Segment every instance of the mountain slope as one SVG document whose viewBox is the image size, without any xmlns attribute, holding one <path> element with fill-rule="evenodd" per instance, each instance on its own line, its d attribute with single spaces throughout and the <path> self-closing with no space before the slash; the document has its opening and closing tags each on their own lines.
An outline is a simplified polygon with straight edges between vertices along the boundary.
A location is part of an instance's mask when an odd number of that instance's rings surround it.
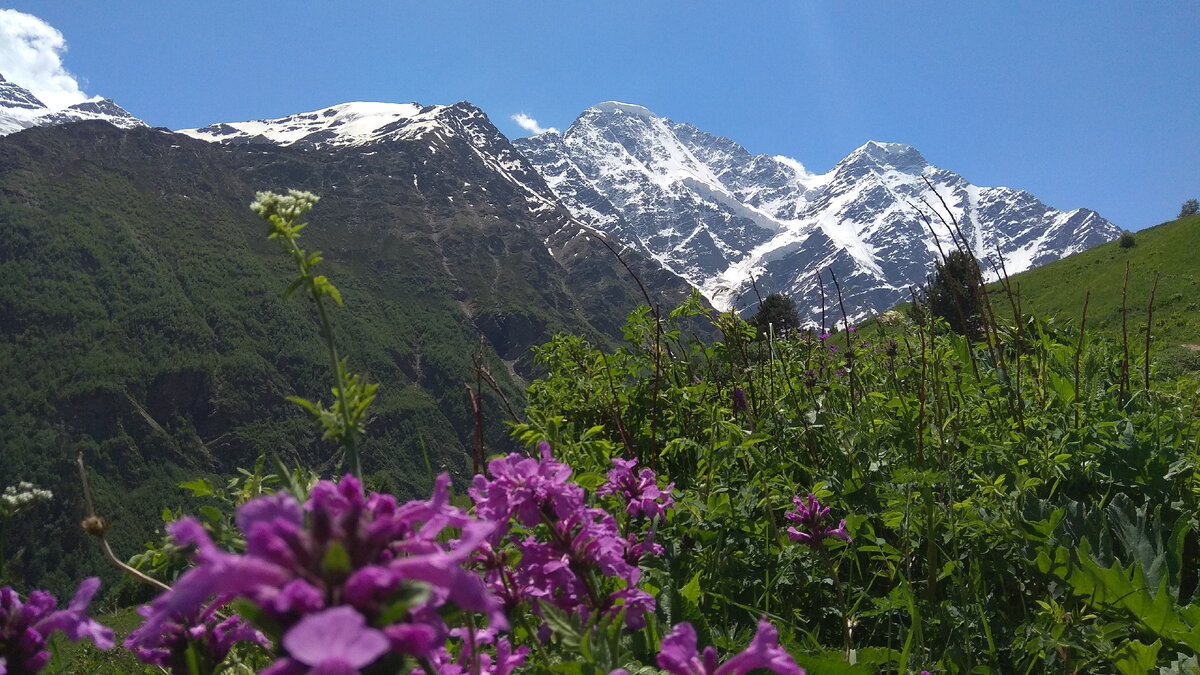
<svg viewBox="0 0 1200 675">
<path fill-rule="evenodd" d="M 0 136 L 31 127 L 55 125 L 88 120 L 101 120 L 122 128 L 131 128 L 147 125 L 110 100 L 98 97 L 60 109 L 51 109 L 25 88 L 6 80 L 0 74 Z"/>
<path fill-rule="evenodd" d="M 529 349 L 561 330 L 610 335 L 642 295 L 611 255 L 590 252 L 596 244 L 562 208 L 533 194 L 547 189 L 534 172 L 532 185 L 517 184 L 522 165 L 497 168 L 506 140 L 484 162 L 468 130 L 488 130 L 472 109 L 458 109 L 459 130 L 363 147 L 296 147 L 273 144 L 223 145 L 144 128 L 124 130 L 96 122 L 30 129 L 0 139 L 0 346 L 0 474 L 33 481 L 61 495 L 44 526 L 71 533 L 81 511 L 72 463 L 75 448 L 82 448 L 97 476 L 99 507 L 113 523 L 113 541 L 122 555 L 132 553 L 151 535 L 161 504 L 179 503 L 175 483 L 200 471 L 224 472 L 266 453 L 325 467 L 330 452 L 283 396 L 328 397 L 328 379 L 311 309 L 297 297 L 281 300 L 291 270 L 247 207 L 257 190 L 306 189 L 322 195 L 305 234 L 307 245 L 325 253 L 322 271 L 340 287 L 347 306 L 333 317 L 350 364 L 383 385 L 363 451 L 365 465 L 402 494 L 418 494 L 428 486 L 426 464 L 463 475 L 473 421 L 462 386 L 475 381 L 471 359 L 478 351 L 508 397 L 518 405 L 532 365 Z M 70 537 L 31 546 L 22 563 L 28 580 L 64 583 L 90 564 L 83 541 Z M 499 398 L 485 390 L 485 432 L 488 449 L 504 448 L 507 440 Z M 677 293 L 653 296 L 669 307 L 687 289 L 677 278 Z M 39 542 L 32 523 L 9 540 Z M 562 261 L 548 250 L 547 239 L 557 244 Z"/>
<path fill-rule="evenodd" d="M 975 187 L 955 174 L 932 166 L 909 145 L 869 142 L 822 175 L 811 174 L 798 162 L 782 156 L 753 155 L 732 141 L 659 116 L 640 106 L 608 101 L 585 111 L 562 135 L 550 132 L 514 142 L 576 217 L 651 255 L 700 290 L 718 307 L 742 310 L 754 305 L 753 277 L 763 292 L 787 292 L 811 318 L 820 315 L 819 272 L 828 284 L 830 270 L 836 275 L 856 316 L 884 310 L 907 296 L 909 287 L 924 280 L 940 246 L 953 247 L 951 231 L 937 216 L 957 220 L 966 241 L 982 259 L 1002 250 L 1009 271 L 1027 269 L 1114 238 L 1120 231 L 1091 210 L 1056 211 L 1021 190 Z M 933 222 L 932 233 L 921 215 Z"/>
<path fill-rule="evenodd" d="M 565 207 L 537 170 L 490 121 L 484 112 L 467 102 L 436 106 L 366 102 L 352 102 L 277 119 L 218 124 L 179 132 L 196 138 L 229 146 L 276 145 L 307 151 L 331 151 L 338 149 L 368 157 L 399 144 L 425 148 L 435 157 L 453 146 L 478 161 L 469 172 L 451 177 L 439 173 L 439 180 L 461 181 L 463 191 L 479 189 L 473 202 L 503 204 L 528 218 L 535 233 L 542 238 L 544 247 L 565 270 L 572 288 L 578 293 L 589 321 L 604 334 L 618 335 L 628 309 L 645 301 L 640 294 L 632 295 L 625 264 L 655 296 L 653 302 L 677 303 L 690 291 L 686 280 L 656 259 L 647 248 L 616 239 L 600 242 L 607 231 L 591 219 L 578 217 Z M 499 192 L 482 184 L 489 180 L 505 187 Z M 621 255 L 621 261 L 615 260 L 610 247 Z"/>
<path fill-rule="evenodd" d="M 1126 264 L 1130 267 L 1127 300 L 1128 329 L 1136 354 L 1143 350 L 1148 305 L 1156 274 L 1160 275 L 1154 302 L 1152 346 L 1156 353 L 1161 349 L 1171 359 L 1187 361 L 1200 370 L 1200 268 L 1195 259 L 1195 247 L 1200 238 L 1200 215 L 1166 223 L 1136 232 L 1134 247 L 1126 249 L 1112 242 L 1012 277 L 1014 287 L 1019 285 L 1023 307 L 1029 311 L 1050 315 L 1074 325 L 1079 323 L 1086 294 L 1090 294 L 1087 313 L 1087 323 L 1114 338 L 1120 339 L 1122 294 Z"/>
</svg>

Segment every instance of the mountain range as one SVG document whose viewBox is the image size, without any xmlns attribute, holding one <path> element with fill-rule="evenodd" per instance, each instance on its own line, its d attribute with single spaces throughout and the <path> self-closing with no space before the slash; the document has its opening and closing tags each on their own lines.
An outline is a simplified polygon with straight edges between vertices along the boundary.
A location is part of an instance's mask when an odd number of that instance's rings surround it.
<svg viewBox="0 0 1200 675">
<path fill-rule="evenodd" d="M 1008 273 L 1023 271 L 1116 238 L 1121 230 L 1091 210 L 1061 211 L 1048 207 L 1027 191 L 974 186 L 955 173 L 931 165 L 913 146 L 869 141 L 822 174 L 809 173 L 799 161 L 783 156 L 753 155 L 733 141 L 657 115 L 640 106 L 608 101 L 584 111 L 564 133 L 548 132 L 514 142 L 543 175 L 553 192 L 579 219 L 646 253 L 699 289 L 717 308 L 744 310 L 755 307 L 758 294 L 781 292 L 791 296 L 810 321 L 821 315 L 822 287 L 828 304 L 830 282 L 835 274 L 855 317 L 880 312 L 909 297 L 910 288 L 923 283 L 941 252 L 962 244 L 997 267 L 1001 255 Z"/>
<path fill-rule="evenodd" d="M 970 246 L 977 258 L 989 262 L 986 274 L 1017 273 L 1115 239 L 1120 229 L 1088 209 L 1056 210 L 1021 189 L 977 187 L 953 172 L 933 166 L 913 146 L 869 141 L 821 175 L 809 172 L 801 162 L 781 155 L 753 155 L 734 141 L 655 114 L 640 105 L 607 101 L 584 111 L 563 134 L 551 131 L 509 142 L 478 108 L 466 103 L 443 106 L 359 102 L 268 120 L 216 124 L 180 132 L 205 141 L 234 146 L 270 144 L 312 150 L 359 148 L 364 155 L 394 142 L 427 142 L 432 149 L 452 136 L 463 137 L 480 166 L 516 189 L 554 257 L 578 265 L 578 239 L 602 232 L 621 245 L 643 273 L 675 289 L 679 278 L 701 292 L 717 309 L 750 312 L 763 294 L 781 292 L 793 297 L 810 323 L 827 312 L 835 276 L 855 317 L 878 313 L 907 298 L 912 287 L 922 285 L 938 257 L 955 246 Z M 49 110 L 28 91 L 0 77 L 0 134 L 31 126 L 99 118 L 124 128 L 145 124 L 109 100 L 100 98 L 59 111 Z"/>
<path fill-rule="evenodd" d="M 306 432 L 307 422 L 284 398 L 328 394 L 327 373 L 309 307 L 280 297 L 292 273 L 247 206 L 258 190 L 306 189 L 321 195 L 304 242 L 325 254 L 322 267 L 347 298 L 335 321 L 352 366 L 384 384 L 362 454 L 368 472 L 403 496 L 427 492 L 428 467 L 465 478 L 475 422 L 463 386 L 479 387 L 475 364 L 486 366 L 496 385 L 483 387 L 485 446 L 489 452 L 508 447 L 504 408 L 520 408 L 525 384 L 539 372 L 531 349 L 564 330 L 601 342 L 618 339 L 626 314 L 645 301 L 669 310 L 698 288 L 716 307 L 748 309 L 751 275 L 762 292 L 789 291 L 811 319 L 817 315 L 816 276 L 836 272 L 854 314 L 882 310 L 928 272 L 935 246 L 909 208 L 938 208 L 927 178 L 956 213 L 970 242 L 982 253 L 999 243 L 1011 271 L 1051 260 L 1115 235 L 1115 228 L 1090 211 L 1056 212 L 1024 192 L 975 188 L 953 174 L 931 167 L 911 147 L 869 143 L 825 174 L 813 175 L 787 158 L 751 155 L 735 143 L 624 103 L 589 108 L 566 132 L 510 141 L 470 103 L 444 105 L 349 103 L 274 120 L 225 123 L 176 132 L 150 127 L 104 98 L 53 111 L 13 82 L 0 84 L 0 342 L 0 475 L 20 476 L 63 495 L 76 495 L 74 451 L 83 450 L 95 475 L 97 506 L 111 519 L 113 544 L 126 554 L 154 535 L 158 505 L 178 500 L 174 485 L 204 470 L 221 475 L 271 453 L 315 467 L 328 461 L 328 450 Z M 41 544 L 20 563 L 27 577 L 57 584 L 96 567 L 80 537 L 68 536 Z M 70 533 L 82 506 L 73 498 L 56 501 L 49 520 L 9 536 L 35 542 L 41 527 Z"/>
<path fill-rule="evenodd" d="M 50 108 L 27 89 L 7 80 L 0 74 L 0 136 L 31 127 L 63 124 L 87 120 L 101 120 L 122 128 L 130 128 L 147 125 L 110 100 L 98 97 L 62 108 Z"/>
</svg>

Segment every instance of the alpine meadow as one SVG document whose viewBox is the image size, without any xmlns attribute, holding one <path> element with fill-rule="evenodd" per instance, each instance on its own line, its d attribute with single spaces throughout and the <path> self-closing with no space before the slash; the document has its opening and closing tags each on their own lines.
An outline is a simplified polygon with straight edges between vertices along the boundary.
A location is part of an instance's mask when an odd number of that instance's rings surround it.
<svg viewBox="0 0 1200 675">
<path fill-rule="evenodd" d="M 0 10 L 0 673 L 598 675 L 1200 673 L 1200 187 L 1160 202 L 1200 146 L 1160 112 L 1195 107 L 1192 92 L 1168 105 L 1151 96 L 1102 118 L 1044 95 L 1046 82 L 1110 83 L 1096 98 L 1145 92 L 1158 51 L 1140 40 L 1173 34 L 1195 11 L 1157 8 L 1135 21 L 1112 7 L 1078 18 L 1114 47 L 1100 55 L 1054 8 L 1036 11 L 1091 59 L 1054 49 L 1013 10 L 856 8 L 611 7 L 530 5 L 526 17 L 454 1 L 443 7 L 238 8 L 238 26 L 218 25 L 220 13 L 164 6 L 153 16 L 121 6 Z M 312 102 L 370 96 L 383 82 L 417 96 L 478 88 L 478 103 Z M 993 187 L 1021 137 L 1044 146 L 1016 187 Z M 142 73 L 135 104 L 83 94 L 115 72 Z M 1113 171 L 1087 153 L 1125 153 L 1130 142 L 1162 171 Z M 947 45 L 885 53 L 921 22 L 946 28 Z M 943 63 L 950 48 L 991 77 L 982 96 Z M 190 92 L 161 79 L 197 73 L 175 54 L 206 54 L 205 86 Z M 511 108 L 514 94 L 554 112 L 562 131 Z M 153 60 L 92 37 L 115 26 Z M 994 113 L 1021 127 L 1005 144 L 986 137 Z M 702 35 L 754 33 L 760 54 Z M 925 147 L 867 139 L 902 130 Z M 270 55 L 246 47 L 292 30 Z M 431 43 L 439 56 L 404 62 L 402 56 Z M 651 107 L 604 97 L 641 94 Z M 996 25 L 963 44 L 985 17 Z"/>
</svg>

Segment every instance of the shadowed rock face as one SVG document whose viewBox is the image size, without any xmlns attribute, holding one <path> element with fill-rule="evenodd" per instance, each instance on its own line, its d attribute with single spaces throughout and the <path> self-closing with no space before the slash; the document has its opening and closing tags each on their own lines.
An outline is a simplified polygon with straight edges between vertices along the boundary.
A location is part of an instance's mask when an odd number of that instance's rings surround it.
<svg viewBox="0 0 1200 675">
<path fill-rule="evenodd" d="M 756 278 L 761 292 L 787 292 L 814 323 L 821 316 L 818 273 L 829 283 L 831 270 L 838 277 L 854 317 L 883 310 L 908 297 L 910 287 L 923 282 L 938 254 L 938 245 L 951 251 L 956 238 L 992 266 L 999 250 L 1010 273 L 1040 265 L 1115 238 L 1120 230 L 1091 210 L 1057 211 L 1022 190 L 975 187 L 954 173 L 931 166 L 915 148 L 901 144 L 868 142 L 823 174 L 813 175 L 791 158 L 751 154 L 735 142 L 656 115 L 642 107 L 610 102 L 585 110 L 564 134 L 545 133 L 515 142 L 560 200 L 581 220 L 665 265 L 704 293 L 717 307 L 745 310 L 756 305 L 749 279 Z"/>
</svg>

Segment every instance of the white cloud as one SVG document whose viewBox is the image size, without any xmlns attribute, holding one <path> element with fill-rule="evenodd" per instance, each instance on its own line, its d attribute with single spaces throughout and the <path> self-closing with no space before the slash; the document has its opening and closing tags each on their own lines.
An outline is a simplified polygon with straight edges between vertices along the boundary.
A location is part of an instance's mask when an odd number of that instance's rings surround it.
<svg viewBox="0 0 1200 675">
<path fill-rule="evenodd" d="M 511 116 L 511 119 L 519 126 L 526 131 L 534 135 L 540 134 L 546 132 L 558 133 L 558 129 L 551 127 L 545 128 L 541 127 L 537 120 L 524 113 L 518 113 Z"/>
<path fill-rule="evenodd" d="M 67 51 L 67 45 L 62 33 L 38 17 L 10 9 L 0 9 L 0 75 L 7 79 L 27 89 L 49 107 L 55 109 L 81 102 L 87 99 L 76 78 L 64 68 L 61 57 Z"/>
<path fill-rule="evenodd" d="M 812 175 L 801 162 L 789 157 L 781 155 L 777 155 L 773 157 L 775 160 L 788 166 L 795 170 L 801 177 L 808 177 Z"/>
</svg>

